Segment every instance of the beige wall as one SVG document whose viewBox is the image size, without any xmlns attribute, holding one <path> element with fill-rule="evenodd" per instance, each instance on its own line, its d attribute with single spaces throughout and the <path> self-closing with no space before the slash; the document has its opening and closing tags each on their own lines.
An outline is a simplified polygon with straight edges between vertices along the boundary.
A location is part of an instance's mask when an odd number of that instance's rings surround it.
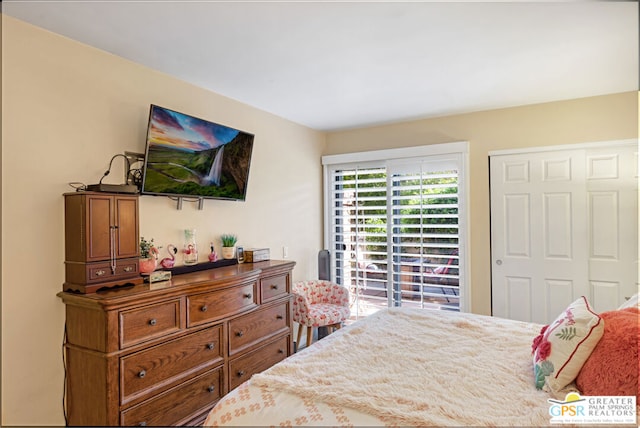
<svg viewBox="0 0 640 428">
<path fill-rule="evenodd" d="M 175 202 L 163 197 L 141 196 L 141 233 L 159 243 L 182 243 L 182 228 L 197 228 L 201 257 L 205 261 L 209 242 L 225 232 L 237 232 L 240 245 L 270 247 L 274 258 L 281 258 L 283 245 L 289 247 L 289 258 L 298 262 L 293 279 L 317 276 L 316 255 L 322 244 L 321 193 L 321 156 L 325 143 L 325 135 L 106 53 L 50 33 L 3 15 L 2 90 L 2 307 L 2 425 L 43 425 L 63 424 L 62 401 L 63 371 L 61 346 L 64 326 L 64 307 L 57 295 L 64 281 L 63 202 L 62 194 L 71 190 L 67 182 L 97 183 L 113 155 L 127 150 L 143 152 L 149 105 L 153 103 L 238 128 L 256 134 L 246 202 L 206 201 L 202 212 L 192 203 L 185 202 L 182 211 L 177 211 Z M 122 182 L 122 174 L 115 174 L 111 182 Z"/>
<path fill-rule="evenodd" d="M 325 154 L 334 154 L 461 141 L 470 141 L 470 190 L 471 310 L 476 313 L 491 314 L 490 259 L 490 223 L 488 165 L 488 153 L 494 150 L 509 149 L 638 138 L 638 93 L 631 92 L 589 98 L 488 111 L 431 119 L 421 120 L 329 134 Z"/>
</svg>

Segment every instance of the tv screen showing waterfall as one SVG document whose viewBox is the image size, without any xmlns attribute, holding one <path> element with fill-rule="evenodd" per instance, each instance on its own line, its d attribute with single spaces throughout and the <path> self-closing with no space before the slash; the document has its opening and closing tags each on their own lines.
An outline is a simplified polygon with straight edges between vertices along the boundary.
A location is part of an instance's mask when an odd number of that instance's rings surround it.
<svg viewBox="0 0 640 428">
<path fill-rule="evenodd" d="M 254 136 L 245 132 L 151 104 L 148 127 L 142 187 L 142 194 L 240 200 L 245 200 Z"/>
</svg>

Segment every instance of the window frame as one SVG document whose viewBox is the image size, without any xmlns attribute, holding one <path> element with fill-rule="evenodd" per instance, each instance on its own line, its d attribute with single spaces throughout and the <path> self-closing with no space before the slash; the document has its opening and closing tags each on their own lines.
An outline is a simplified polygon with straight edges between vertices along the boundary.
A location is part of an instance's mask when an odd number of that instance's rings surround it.
<svg viewBox="0 0 640 428">
<path fill-rule="evenodd" d="M 459 165 L 458 181 L 459 237 L 459 258 L 464 261 L 459 270 L 459 293 L 460 301 L 459 308 L 460 312 L 470 312 L 471 280 L 469 273 L 471 263 L 469 247 L 470 226 L 469 203 L 469 142 L 459 142 L 428 145 L 342 154 L 326 155 L 322 157 L 323 173 L 323 236 L 324 248 L 330 248 L 330 220 L 332 215 L 330 203 L 331 197 L 331 171 L 340 168 L 350 168 L 383 167 L 392 168 L 393 164 L 405 161 L 428 161 L 432 158 L 449 157 Z M 329 269 L 333 280 L 334 268 Z"/>
</svg>

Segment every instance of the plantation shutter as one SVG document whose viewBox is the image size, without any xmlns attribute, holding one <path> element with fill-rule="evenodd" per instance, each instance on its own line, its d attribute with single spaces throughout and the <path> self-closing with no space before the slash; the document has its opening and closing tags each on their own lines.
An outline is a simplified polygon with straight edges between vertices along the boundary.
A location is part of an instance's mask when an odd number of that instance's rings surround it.
<svg viewBox="0 0 640 428">
<path fill-rule="evenodd" d="M 326 170 L 327 190 L 325 198 L 327 206 L 327 243 L 333 255 L 332 278 L 350 289 L 353 315 L 365 316 L 383 307 L 396 306 L 460 310 L 461 269 L 460 201 L 459 183 L 460 157 L 448 155 L 413 159 L 385 160 L 359 164 L 353 163 L 332 165 Z"/>
<path fill-rule="evenodd" d="M 352 297 L 357 299 L 361 293 L 353 293 L 366 284 L 361 283 L 366 278 L 371 277 L 370 288 L 381 290 L 383 299 L 378 295 L 374 295 L 374 300 L 388 300 L 384 295 L 386 290 L 387 234 L 386 224 L 387 218 L 387 180 L 385 167 L 357 168 L 334 169 L 331 178 L 332 191 L 331 196 L 331 244 L 335 257 L 333 277 L 340 284 L 353 286 Z M 383 277 L 374 278 L 374 271 L 384 273 Z"/>
<path fill-rule="evenodd" d="M 390 250 L 393 266 L 393 303 L 397 305 L 427 307 L 436 305 L 441 308 L 459 310 L 459 206 L 457 165 L 449 161 L 434 161 L 433 160 L 390 165 L 388 170 L 391 196 L 389 207 L 391 246 Z"/>
</svg>

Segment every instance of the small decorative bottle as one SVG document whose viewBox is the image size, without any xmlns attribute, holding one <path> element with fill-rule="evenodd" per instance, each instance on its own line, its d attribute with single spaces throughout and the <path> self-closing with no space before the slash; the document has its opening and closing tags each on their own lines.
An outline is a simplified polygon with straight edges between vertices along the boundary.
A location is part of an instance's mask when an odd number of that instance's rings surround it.
<svg viewBox="0 0 640 428">
<path fill-rule="evenodd" d="M 197 264 L 198 258 L 196 239 L 196 229 L 185 229 L 184 233 L 185 235 L 185 239 L 183 253 L 183 261 L 185 265 L 193 265 Z"/>
</svg>

